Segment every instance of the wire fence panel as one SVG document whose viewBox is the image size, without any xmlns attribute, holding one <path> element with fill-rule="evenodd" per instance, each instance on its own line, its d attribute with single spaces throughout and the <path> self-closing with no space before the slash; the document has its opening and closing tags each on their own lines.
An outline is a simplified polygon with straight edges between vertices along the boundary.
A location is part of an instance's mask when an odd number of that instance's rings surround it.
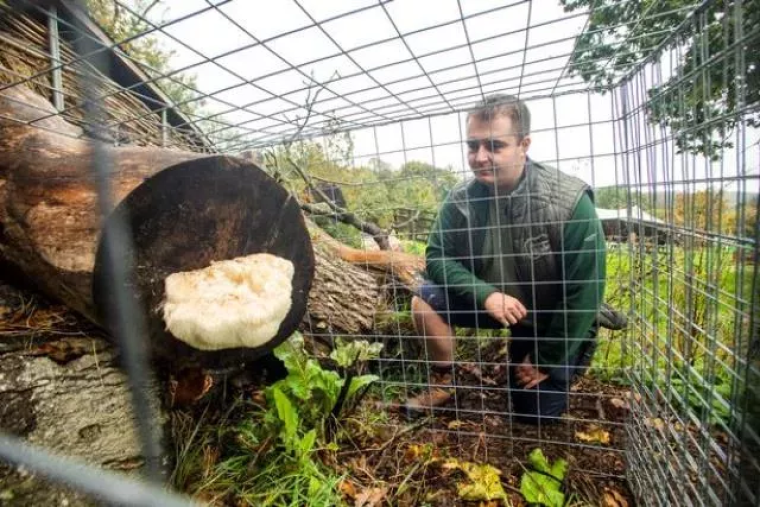
<svg viewBox="0 0 760 507">
<path fill-rule="evenodd" d="M 617 139 L 632 204 L 657 212 L 652 237 L 631 244 L 633 311 L 636 315 L 630 343 L 634 364 L 629 371 L 638 396 L 629 431 L 630 473 L 639 495 L 653 504 L 703 505 L 754 504 L 758 498 L 749 480 L 757 471 L 757 462 L 750 455 L 757 446 L 757 434 L 750 428 L 752 417 L 747 401 L 756 398 L 752 381 L 757 375 L 748 347 L 756 337 L 757 299 L 757 217 L 751 203 L 757 199 L 758 175 L 750 163 L 758 147 L 747 144 L 747 125 L 751 125 L 753 114 L 746 101 L 753 91 L 729 69 L 742 68 L 745 47 L 757 44 L 756 33 L 739 21 L 744 13 L 741 3 L 707 3 L 700 7 L 682 28 L 684 33 L 696 34 L 689 44 L 675 43 L 628 78 L 615 93 L 621 131 Z M 664 121 L 666 109 L 680 108 L 683 120 L 677 127 Z M 711 103 L 704 91 L 714 86 L 724 91 L 725 102 Z M 674 66 L 688 53 L 687 64 Z"/>
<path fill-rule="evenodd" d="M 179 505 L 186 500 L 158 490 L 167 452 L 156 429 L 162 420 L 150 387 L 168 385 L 174 405 L 180 373 L 202 371 L 199 399 L 221 384 L 225 401 L 234 376 L 261 358 L 243 347 L 206 351 L 169 332 L 164 278 L 244 254 L 288 247 L 297 274 L 308 271 L 310 292 L 288 303 L 305 313 L 292 343 L 313 353 L 300 369 L 312 373 L 307 387 L 242 393 L 217 419 L 230 426 L 202 433 L 204 417 L 169 428 L 177 449 L 171 483 L 203 497 L 256 504 L 269 495 L 259 458 L 279 452 L 272 462 L 297 464 L 269 481 L 295 490 L 290 498 L 336 498 L 361 504 L 354 483 L 392 503 L 512 500 L 561 505 L 565 499 L 623 505 L 620 494 L 642 505 L 758 505 L 760 290 L 758 259 L 760 187 L 760 90 L 755 49 L 760 48 L 760 6 L 742 0 L 493 2 L 487 6 L 453 0 L 435 6 L 399 1 L 341 3 L 288 0 L 267 7 L 246 2 L 199 0 L 161 9 L 163 2 L 124 1 L 54 2 L 55 7 L 17 0 L 0 3 L 0 130 L 9 139 L 0 145 L 0 256 L 74 310 L 109 329 L 122 354 L 147 484 L 134 483 L 94 467 L 70 468 L 69 462 L 3 436 L 0 457 L 112 503 Z M 360 428 L 356 441 L 382 429 L 393 436 L 380 444 L 363 441 L 374 454 L 356 462 L 357 443 L 339 442 L 341 406 L 351 396 L 364 397 L 372 422 L 341 421 Z M 472 476 L 475 461 L 499 468 L 498 495 L 476 496 L 454 474 Z M 306 411 L 320 408 L 309 390 L 328 385 L 333 374 L 345 375 L 323 420 L 305 431 Z M 354 371 L 334 353 L 362 339 L 383 346 L 378 358 L 366 359 L 352 348 Z M 542 470 L 554 482 L 555 498 L 526 484 Z M 311 246 L 287 239 L 302 215 Z M 39 217 L 64 216 L 57 227 L 42 228 Z M 245 451 L 222 462 L 234 439 Z M 345 460 L 365 475 L 346 475 Z M 267 340 L 247 348 L 270 353 Z M 354 376 L 372 387 L 349 388 Z M 424 462 L 402 472 L 402 461 Z M 293 356 L 283 362 L 294 376 Z M 0 395 L 14 391 L 0 381 Z"/>
</svg>

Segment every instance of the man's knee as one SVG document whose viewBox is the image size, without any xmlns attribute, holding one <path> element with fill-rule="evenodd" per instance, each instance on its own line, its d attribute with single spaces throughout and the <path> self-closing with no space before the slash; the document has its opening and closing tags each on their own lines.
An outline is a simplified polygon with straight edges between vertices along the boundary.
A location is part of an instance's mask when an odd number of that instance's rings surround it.
<svg viewBox="0 0 760 507">
<path fill-rule="evenodd" d="M 422 306 L 428 306 L 420 297 L 416 295 L 412 297 L 411 304 L 411 310 L 413 315 L 416 315 L 422 313 Z"/>
</svg>

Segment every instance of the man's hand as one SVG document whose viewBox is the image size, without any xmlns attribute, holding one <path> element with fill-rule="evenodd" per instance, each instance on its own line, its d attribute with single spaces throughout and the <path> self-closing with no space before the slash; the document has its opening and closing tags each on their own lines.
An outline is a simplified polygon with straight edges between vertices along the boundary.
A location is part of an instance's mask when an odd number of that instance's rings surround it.
<svg viewBox="0 0 760 507">
<path fill-rule="evenodd" d="M 484 303 L 485 310 L 496 320 L 507 326 L 516 324 L 527 316 L 527 311 L 523 304 L 517 299 L 499 292 L 495 292 L 488 296 Z"/>
<path fill-rule="evenodd" d="M 518 384 L 525 389 L 531 389 L 538 385 L 542 381 L 547 379 L 549 375 L 541 372 L 530 362 L 530 355 L 526 355 L 522 362 L 515 367 L 515 374 Z"/>
</svg>

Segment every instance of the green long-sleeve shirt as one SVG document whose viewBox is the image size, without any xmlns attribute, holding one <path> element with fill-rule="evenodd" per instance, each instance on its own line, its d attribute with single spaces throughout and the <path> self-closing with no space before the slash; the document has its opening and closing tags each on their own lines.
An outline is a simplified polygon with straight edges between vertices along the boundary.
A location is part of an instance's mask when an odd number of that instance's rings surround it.
<svg viewBox="0 0 760 507">
<path fill-rule="evenodd" d="M 604 234 L 593 203 L 589 195 L 584 195 L 579 201 L 570 220 L 564 224 L 560 253 L 556 253 L 562 280 L 558 280 L 561 296 L 553 308 L 542 305 L 540 312 L 535 312 L 530 287 L 520 286 L 507 261 L 495 269 L 494 263 L 503 259 L 488 261 L 489 250 L 501 245 L 503 250 L 499 254 L 509 256 L 513 253 L 505 250 L 508 243 L 497 232 L 509 235 L 509 223 L 493 228 L 493 220 L 482 220 L 486 225 L 480 251 L 472 251 L 471 257 L 485 256 L 477 264 L 477 273 L 467 268 L 464 259 L 451 256 L 453 235 L 446 232 L 453 231 L 452 217 L 455 211 L 451 205 L 444 204 L 429 238 L 426 254 L 428 277 L 437 284 L 446 286 L 453 295 L 472 301 L 483 310 L 486 298 L 493 293 L 499 291 L 518 297 L 531 313 L 524 324 L 535 326 L 538 338 L 536 363 L 543 366 L 566 364 L 569 356 L 575 354 L 591 328 L 603 299 L 606 271 Z M 491 206 L 485 200 L 481 211 L 487 215 Z M 503 279 L 496 279 L 499 272 Z"/>
</svg>

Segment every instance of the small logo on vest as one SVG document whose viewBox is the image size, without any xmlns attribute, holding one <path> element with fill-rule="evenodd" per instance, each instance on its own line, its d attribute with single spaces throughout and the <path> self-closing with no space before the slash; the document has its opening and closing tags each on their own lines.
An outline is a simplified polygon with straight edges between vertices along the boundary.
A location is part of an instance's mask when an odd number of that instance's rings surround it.
<svg viewBox="0 0 760 507">
<path fill-rule="evenodd" d="M 537 236 L 528 238 L 524 243 L 523 248 L 523 252 L 533 261 L 538 259 L 551 253 L 551 247 L 548 234 L 544 233 Z"/>
</svg>

